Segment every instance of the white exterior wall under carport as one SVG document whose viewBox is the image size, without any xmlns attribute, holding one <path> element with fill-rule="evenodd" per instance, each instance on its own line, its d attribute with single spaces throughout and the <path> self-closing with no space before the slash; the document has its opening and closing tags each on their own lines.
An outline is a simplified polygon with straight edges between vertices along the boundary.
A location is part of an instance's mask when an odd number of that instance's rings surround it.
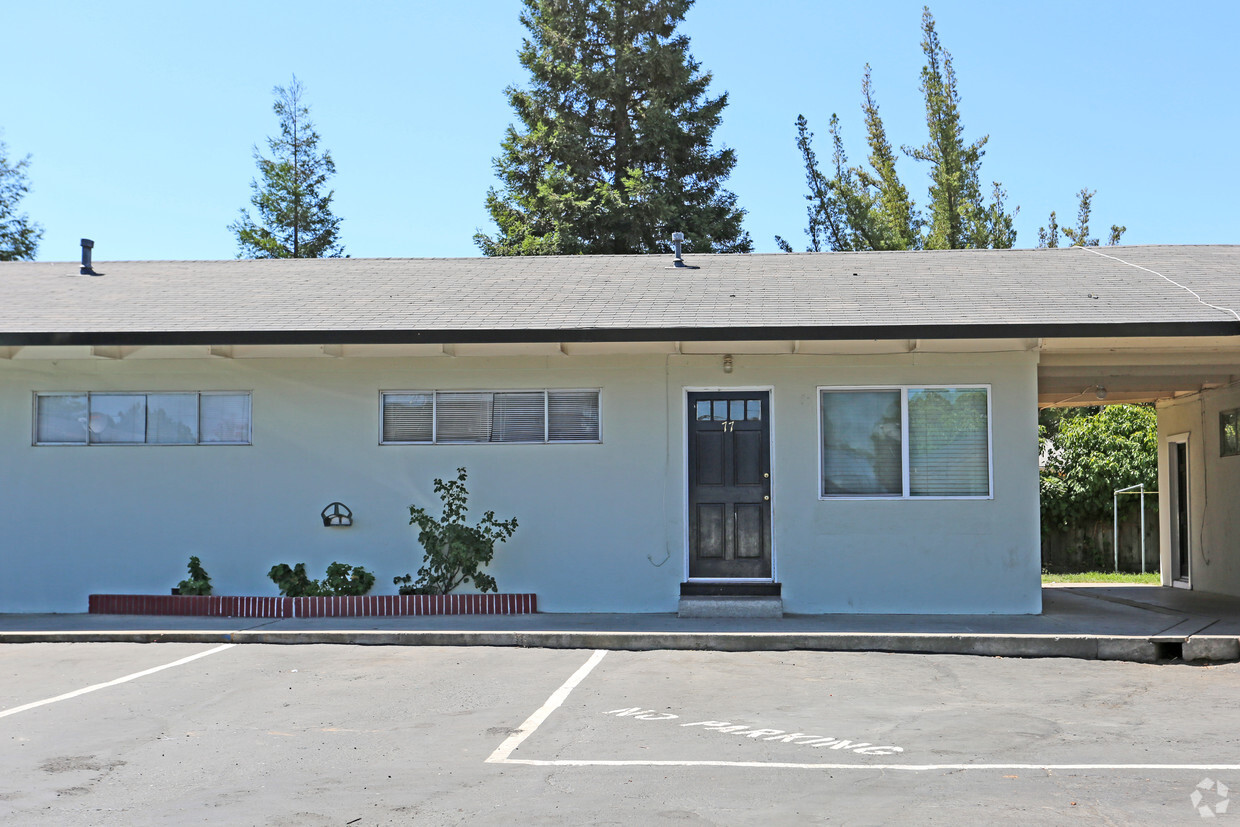
<svg viewBox="0 0 1240 827">
<path fill-rule="evenodd" d="M 1240 502 L 1235 494 L 1240 490 L 1240 456 L 1220 457 L 1220 412 L 1240 408 L 1240 387 L 1232 386 L 1209 390 L 1158 403 L 1159 499 L 1160 546 L 1162 550 L 1161 568 L 1163 585 L 1173 585 L 1173 537 L 1172 464 L 1168 442 L 1186 435 L 1188 447 L 1188 512 L 1189 586 L 1195 590 L 1240 596 Z"/>
<path fill-rule="evenodd" d="M 861 355 L 736 355 L 734 372 L 725 375 L 718 355 L 649 354 L 645 355 L 374 358 L 47 359 L 32 348 L 0 364 L 0 505 L 3 509 L 5 577 L 0 580 L 0 612 L 84 612 L 89 593 L 164 593 L 182 577 L 188 555 L 200 556 L 220 594 L 275 594 L 266 572 L 273 563 L 305 561 L 316 577 L 334 560 L 363 565 L 379 576 L 375 593 L 393 593 L 392 576 L 416 571 L 422 554 L 406 510 L 411 501 L 437 508 L 431 481 L 467 466 L 473 516 L 490 509 L 521 522 L 514 540 L 500 547 L 491 568 L 504 592 L 537 592 L 543 612 L 670 612 L 685 574 L 685 387 L 772 387 L 772 500 L 776 574 L 789 612 L 1035 613 L 1041 610 L 1036 427 L 1036 352 L 909 353 Z M 817 387 L 989 385 L 990 389 L 993 496 L 978 500 L 820 500 Z M 601 388 L 602 444 L 379 445 L 378 410 L 380 390 Z M 38 391 L 252 391 L 252 446 L 32 446 L 33 396 Z M 353 509 L 355 525 L 346 529 L 324 529 L 318 511 L 337 499 Z"/>
</svg>

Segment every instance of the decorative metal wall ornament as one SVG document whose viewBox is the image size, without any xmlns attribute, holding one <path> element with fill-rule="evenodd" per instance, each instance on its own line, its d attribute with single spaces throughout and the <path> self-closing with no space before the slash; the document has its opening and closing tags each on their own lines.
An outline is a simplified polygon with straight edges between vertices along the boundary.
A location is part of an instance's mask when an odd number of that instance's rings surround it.
<svg viewBox="0 0 1240 827">
<path fill-rule="evenodd" d="M 353 525 L 353 518 L 351 510 L 341 502 L 332 502 L 321 511 L 324 527 L 347 527 Z"/>
</svg>

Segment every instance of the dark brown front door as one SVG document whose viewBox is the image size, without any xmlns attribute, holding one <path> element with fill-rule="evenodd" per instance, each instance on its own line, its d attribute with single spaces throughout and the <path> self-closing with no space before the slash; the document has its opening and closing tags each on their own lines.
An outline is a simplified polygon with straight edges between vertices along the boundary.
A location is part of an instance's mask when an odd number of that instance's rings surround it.
<svg viewBox="0 0 1240 827">
<path fill-rule="evenodd" d="M 689 578 L 771 579 L 772 575 L 771 537 L 769 392 L 763 391 L 689 392 L 688 443 Z"/>
</svg>

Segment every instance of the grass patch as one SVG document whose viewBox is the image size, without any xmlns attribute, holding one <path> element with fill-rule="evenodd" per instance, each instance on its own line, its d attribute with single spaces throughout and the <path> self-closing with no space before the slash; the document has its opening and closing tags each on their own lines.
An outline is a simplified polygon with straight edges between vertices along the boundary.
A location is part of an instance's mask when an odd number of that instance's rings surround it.
<svg viewBox="0 0 1240 827">
<path fill-rule="evenodd" d="M 1125 583 L 1151 585 L 1158 585 L 1162 582 L 1159 572 L 1148 572 L 1144 574 L 1117 572 L 1097 572 L 1090 572 L 1063 574 L 1042 574 L 1042 584 L 1055 583 Z"/>
</svg>

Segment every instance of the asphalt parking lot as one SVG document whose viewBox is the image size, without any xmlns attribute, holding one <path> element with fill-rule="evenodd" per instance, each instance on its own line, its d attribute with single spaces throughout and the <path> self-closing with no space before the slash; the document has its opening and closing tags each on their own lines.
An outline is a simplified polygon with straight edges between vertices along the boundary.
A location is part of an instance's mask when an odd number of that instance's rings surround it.
<svg viewBox="0 0 1240 827">
<path fill-rule="evenodd" d="M 1240 797 L 1240 666 L 856 653 L 611 651 L 475 648 L 79 643 L 10 645 L 0 648 L 0 822 L 19 824 L 563 824 L 982 823 L 1201 823 L 1203 806 L 1216 818 L 1240 820 L 1228 810 L 1233 785 Z"/>
</svg>

